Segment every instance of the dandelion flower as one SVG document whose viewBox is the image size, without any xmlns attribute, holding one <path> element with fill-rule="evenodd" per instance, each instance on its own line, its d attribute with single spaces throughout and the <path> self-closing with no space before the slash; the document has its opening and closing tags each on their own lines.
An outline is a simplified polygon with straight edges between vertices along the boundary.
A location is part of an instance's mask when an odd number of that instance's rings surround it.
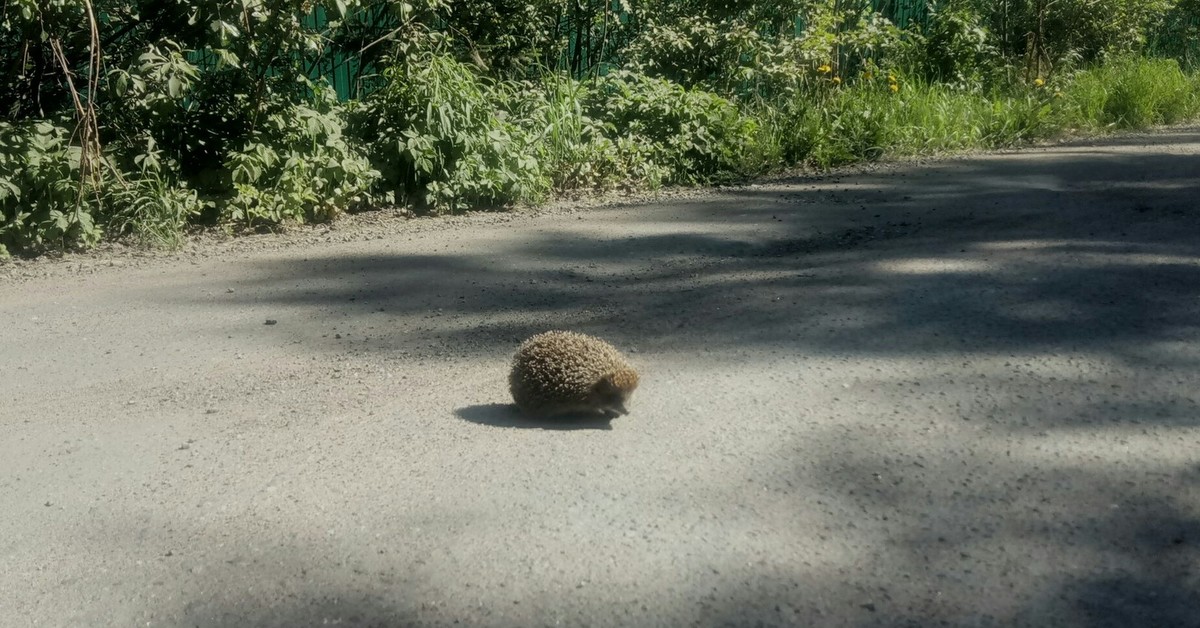
<svg viewBox="0 0 1200 628">
<path fill-rule="evenodd" d="M 839 85 L 842 83 L 842 79 L 839 77 L 833 77 L 832 81 L 835 85 Z"/>
<path fill-rule="evenodd" d="M 1043 78 L 1039 77 L 1035 79 L 1034 84 L 1037 87 L 1042 87 L 1045 85 L 1045 81 Z"/>
<path fill-rule="evenodd" d="M 827 64 L 819 66 L 818 71 L 823 74 L 827 74 L 832 71 L 832 67 Z"/>
<path fill-rule="evenodd" d="M 892 93 L 898 93 L 899 89 L 899 85 L 895 83 L 889 84 L 889 88 Z"/>
</svg>

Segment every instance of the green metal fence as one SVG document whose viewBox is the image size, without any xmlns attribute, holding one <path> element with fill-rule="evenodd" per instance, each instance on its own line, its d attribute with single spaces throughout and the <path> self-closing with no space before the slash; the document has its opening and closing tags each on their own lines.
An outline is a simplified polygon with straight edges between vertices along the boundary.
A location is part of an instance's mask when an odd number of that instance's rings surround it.
<svg viewBox="0 0 1200 628">
<path fill-rule="evenodd" d="M 364 76 L 376 74 L 375 70 L 358 55 L 336 51 L 331 54 L 325 54 L 311 61 L 306 70 L 310 79 L 316 81 L 327 79 L 337 93 L 339 100 L 344 101 L 360 97 L 363 91 L 362 80 Z M 305 27 L 315 31 L 323 30 L 327 26 L 329 19 L 324 8 L 317 6 L 304 20 Z M 376 30 L 393 27 L 389 24 L 381 23 L 385 16 L 377 16 L 373 25 Z"/>
<path fill-rule="evenodd" d="M 923 26 L 927 25 L 929 15 L 927 0 L 874 0 L 875 10 L 887 17 L 894 23 L 901 26 L 907 26 L 914 23 Z"/>
<path fill-rule="evenodd" d="M 306 60 L 308 76 L 315 81 L 326 80 L 332 85 L 341 101 L 359 98 L 381 82 L 373 62 L 350 50 L 354 47 L 332 47 L 330 52 L 316 59 Z M 1179 17 L 1171 20 L 1150 34 L 1147 49 L 1150 53 L 1179 59 L 1185 66 L 1196 67 L 1200 62 L 1200 17 Z M 928 27 L 931 5 L 935 6 L 943 0 L 872 0 L 873 8 L 899 26 Z M 376 14 L 359 16 L 363 31 L 374 35 L 381 35 L 390 31 L 396 24 L 391 14 L 381 10 Z M 560 25 L 560 31 L 567 36 L 567 48 L 560 57 L 560 65 L 568 68 L 577 44 L 565 19 Z M 304 20 L 306 27 L 316 31 L 326 28 L 329 21 L 324 9 L 318 6 Z M 191 59 L 203 67 L 215 64 L 215 59 L 206 57 L 203 53 L 192 53 Z M 619 12 L 620 3 L 614 0 L 614 9 L 623 23 L 629 16 Z M 614 59 L 600 59 L 601 65 L 611 65 Z M 803 23 L 798 20 L 796 28 L 803 30 Z M 609 50 L 601 52 L 601 56 L 608 54 Z M 997 0 L 1004 3 L 1012 0 Z"/>
<path fill-rule="evenodd" d="M 1161 28 L 1155 29 L 1148 35 L 1147 50 L 1150 54 L 1178 59 L 1185 68 L 1190 70 L 1200 66 L 1200 17 L 1180 14 L 1168 19 Z"/>
<path fill-rule="evenodd" d="M 340 100 L 359 98 L 375 84 L 376 70 L 370 62 L 364 62 L 358 55 L 339 53 L 327 55 L 310 63 L 308 75 L 313 80 L 327 79 L 336 91 Z M 924 26 L 928 19 L 928 0 L 872 0 L 875 9 L 898 25 L 907 26 L 914 24 Z M 319 31 L 327 25 L 328 19 L 323 8 L 317 7 L 305 20 L 305 26 Z M 384 22 L 387 16 L 376 16 L 382 23 L 376 25 L 376 31 L 385 33 L 395 26 L 390 22 Z M 570 59 L 577 43 L 569 37 L 568 48 L 562 55 L 562 60 Z M 620 12 L 617 17 L 623 22 L 629 17 Z M 619 9 L 620 4 L 614 1 L 614 8 Z M 559 26 L 566 32 L 565 23 Z M 802 22 L 797 25 L 802 28 Z"/>
</svg>

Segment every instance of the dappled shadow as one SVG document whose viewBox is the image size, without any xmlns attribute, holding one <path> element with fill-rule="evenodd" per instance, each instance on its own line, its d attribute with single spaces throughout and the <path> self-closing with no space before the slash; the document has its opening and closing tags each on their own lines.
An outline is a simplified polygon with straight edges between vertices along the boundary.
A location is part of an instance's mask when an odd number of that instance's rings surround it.
<svg viewBox="0 0 1200 628">
<path fill-rule="evenodd" d="M 523 415 L 515 405 L 494 403 L 469 406 L 455 410 L 455 415 L 462 419 L 475 423 L 496 427 L 553 430 L 612 430 L 612 419 L 597 414 L 561 417 L 549 419 L 533 418 Z"/>
<path fill-rule="evenodd" d="M 1175 497 L 1150 489 L 1151 495 L 1142 495 L 1117 473 L 1068 471 L 1030 474 L 1027 469 L 1023 482 L 1061 485 L 1057 501 L 1035 498 L 1016 484 L 1000 490 L 973 490 L 959 486 L 956 494 L 949 492 L 938 516 L 905 513 L 905 504 L 917 497 L 894 496 L 870 509 L 873 515 L 913 520 L 910 532 L 894 544 L 906 554 L 898 563 L 897 572 L 919 575 L 927 589 L 919 595 L 897 583 L 887 621 L 863 625 L 915 625 L 1077 626 L 1083 628 L 1113 628 L 1129 626 L 1200 626 L 1200 575 L 1193 570 L 1200 553 L 1200 521 L 1179 511 Z M 903 613 L 902 605 L 926 607 L 922 611 Z"/>
<path fill-rule="evenodd" d="M 695 361 L 710 358 L 726 372 L 737 368 L 730 355 L 749 360 L 798 356 L 885 358 L 870 365 L 887 374 L 852 388 L 837 402 L 888 414 L 883 426 L 835 407 L 821 407 L 829 421 L 793 422 L 804 449 L 757 452 L 746 477 L 713 478 L 702 494 L 706 505 L 740 504 L 755 480 L 776 490 L 787 514 L 809 515 L 817 498 L 845 530 L 798 529 L 790 539 L 834 548 L 821 570 L 806 563 L 779 567 L 774 588 L 729 591 L 706 614 L 713 623 L 892 626 L 1200 626 L 1199 465 L 1183 460 L 1194 445 L 1198 401 L 1186 393 L 1200 366 L 1200 211 L 1197 207 L 1200 134 L 1186 134 L 918 165 L 861 174 L 795 178 L 652 207 L 597 210 L 585 220 L 551 215 L 516 230 L 490 225 L 403 243 L 359 246 L 353 253 L 259 262 L 259 275 L 222 300 L 226 307 L 291 307 L 288 331 L 307 351 L 402 355 L 407 360 L 507 355 L 526 336 L 557 327 L 602 335 L 633 354 Z M 606 429 L 592 424 L 527 422 L 508 404 L 487 404 L 456 409 L 458 419 L 503 428 Z M 801 411 L 789 408 L 744 430 L 775 429 Z M 753 511 L 728 529 L 770 533 Z M 893 372 L 929 356 L 951 359 L 914 373 Z M 665 467 L 694 456 L 695 475 L 702 475 L 708 459 L 675 451 Z M 350 347 L 328 338 L 333 321 L 341 334 L 368 338 Z M 758 562 L 745 570 L 747 581 L 770 570 Z"/>
<path fill-rule="evenodd" d="M 861 383 L 850 391 L 864 407 L 896 407 L 901 418 L 865 425 L 868 436 L 848 438 L 846 429 L 832 425 L 819 437 L 818 492 L 857 514 L 855 537 L 876 538 L 874 572 L 903 576 L 878 583 L 871 597 L 879 612 L 845 624 L 867 626 L 1053 626 L 1091 628 L 1130 626 L 1200 626 L 1200 471 L 1194 456 L 1199 421 L 1194 400 L 1158 391 L 1183 373 L 1130 368 L 1100 371 L 1060 357 L 1060 361 L 981 359 L 968 374 L 915 378 L 904 372 Z"/>
<path fill-rule="evenodd" d="M 1197 610 L 1197 601 L 1200 597 L 1200 588 L 1192 587 L 1172 576 L 1138 576 L 1127 573 L 1080 581 L 1067 586 L 1058 595 L 1077 598 L 1076 607 L 1082 624 L 1091 628 L 1123 628 L 1131 626 L 1175 626 L 1185 628 L 1195 628 L 1200 625 L 1200 614 Z"/>
<path fill-rule="evenodd" d="M 1134 153 L 1075 149 L 984 157 L 925 166 L 907 165 L 855 176 L 812 178 L 726 191 L 705 199 L 676 201 L 645 209 L 596 210 L 587 222 L 545 216 L 532 228 L 461 229 L 450 248 L 418 242 L 399 250 L 387 246 L 353 254 L 261 263 L 261 279 L 242 286 L 226 301 L 233 306 L 267 302 L 308 309 L 314 321 L 336 315 L 359 327 L 373 326 L 373 341 L 359 350 L 482 353 L 503 352 L 526 336 L 548 328 L 567 327 L 601 334 L 627 346 L 656 351 L 739 350 L 761 347 L 849 354 L 908 355 L 968 351 L 1102 351 L 1133 360 L 1144 359 L 1149 348 L 1197 332 L 1194 302 L 1200 294 L 1200 213 L 1195 207 L 1200 156 L 1171 145 L 1194 136 L 1154 139 L 1163 146 Z"/>
</svg>

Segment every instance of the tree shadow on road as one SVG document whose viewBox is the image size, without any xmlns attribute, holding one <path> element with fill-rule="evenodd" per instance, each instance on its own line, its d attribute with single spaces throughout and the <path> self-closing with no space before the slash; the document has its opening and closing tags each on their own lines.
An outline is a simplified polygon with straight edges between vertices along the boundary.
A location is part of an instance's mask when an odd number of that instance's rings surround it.
<svg viewBox="0 0 1200 628">
<path fill-rule="evenodd" d="M 230 306 L 270 303 L 309 310 L 312 320 L 331 319 L 376 332 L 358 351 L 482 354 L 503 353 L 533 332 L 566 327 L 605 336 L 623 345 L 661 352 L 773 349 L 858 355 L 907 356 L 959 352 L 1099 351 L 1128 360 L 1144 359 L 1154 343 L 1168 343 L 1197 331 L 1192 303 L 1200 294 L 1200 214 L 1194 203 L 1200 154 L 1149 151 L 1133 154 L 1074 150 L 1033 155 L 1002 155 L 849 176 L 842 180 L 808 179 L 728 191 L 701 200 L 680 202 L 643 210 L 597 210 L 587 222 L 547 217 L 535 230 L 507 231 L 502 226 L 461 233 L 462 250 L 369 253 L 260 262 L 261 277 L 229 297 Z M 1195 365 L 1193 355 L 1162 356 Z M 1151 140 L 1170 148 L 1171 136 Z"/>
<path fill-rule="evenodd" d="M 897 424 L 862 427 L 891 437 L 846 442 L 845 432 L 833 428 L 811 438 L 825 443 L 814 450 L 828 452 L 817 464 L 818 492 L 863 515 L 856 523 L 867 538 L 883 535 L 887 550 L 877 549 L 875 572 L 902 576 L 879 581 L 880 617 L 854 625 L 887 626 L 981 625 L 1110 628 L 1129 626 L 1200 626 L 1200 469 L 1190 452 L 1199 426 L 1194 409 L 1187 420 L 1188 399 L 1164 398 L 1161 403 L 1121 402 L 1122 394 L 1105 399 L 1116 388 L 1149 384 L 1150 377 L 1130 383 L 1119 373 L 1089 375 L 1095 381 L 1039 383 L 1006 369 L 993 374 L 973 375 L 966 391 L 959 390 L 961 420 L 942 408 Z M 909 407 L 923 405 L 918 396 L 896 392 L 895 379 L 923 391 L 938 391 L 938 381 L 898 375 L 860 384 L 863 391 L 878 391 L 875 406 L 903 399 Z M 928 443 L 921 426 L 935 426 L 940 436 Z M 999 390 L 1005 399 L 998 404 L 989 392 Z M 1046 370 L 1043 374 L 1062 379 L 1066 374 Z"/>
<path fill-rule="evenodd" d="M 643 354 L 702 359 L 712 353 L 724 369 L 729 352 L 905 359 L 953 355 L 971 369 L 1007 355 L 1043 360 L 1047 371 L 1076 356 L 1120 369 L 1059 383 L 1079 393 L 1072 403 L 1028 393 L 1040 383 L 1005 372 L 981 374 L 993 386 L 979 396 L 998 399 L 989 414 L 964 417 L 985 425 L 954 453 L 940 447 L 960 428 L 948 420 L 923 444 L 941 466 L 934 480 L 881 485 L 879 479 L 897 475 L 895 444 L 881 437 L 874 459 L 831 458 L 818 472 L 824 488 L 861 508 L 863 529 L 876 517 L 898 559 L 893 568 L 933 587 L 957 592 L 957 601 L 1020 598 L 1024 606 L 995 616 L 949 600 L 863 621 L 865 625 L 1200 626 L 1198 485 L 1165 460 L 1106 460 L 1085 446 L 1142 453 L 1156 442 L 1126 443 L 1148 428 L 1194 440 L 1195 400 L 1163 393 L 1200 372 L 1200 212 L 1196 201 L 1200 160 L 1194 132 L 1144 140 L 1158 147 L 1132 153 L 1077 148 L 1028 156 L 1000 155 L 853 176 L 799 179 L 641 210 L 599 210 L 585 223 L 549 217 L 534 231 L 463 235 L 482 248 L 439 253 L 394 251 L 263 262 L 261 278 L 229 299 L 232 308 L 267 302 L 306 310 L 315 320 L 336 315 L 353 327 L 385 329 L 362 352 L 412 351 L 412 355 L 498 356 L 532 333 L 566 327 L 603 336 Z M 509 405 L 491 404 L 457 409 L 461 420 L 509 428 L 575 429 L 526 424 Z M 963 555 L 991 552 L 986 574 L 962 574 Z M 1030 564 L 1028 557 L 1054 549 L 1062 563 Z M 743 608 L 728 608 L 733 624 L 747 608 L 774 602 L 748 597 Z M 1028 443 L 1027 458 L 1007 458 L 1004 446 Z M 994 583 L 1038 589 L 1030 595 L 996 590 Z M 1108 392 L 1115 383 L 1147 391 L 1133 396 Z M 935 503 L 936 512 L 905 512 L 906 504 Z M 1159 477 L 1159 483 L 1132 484 L 1131 464 L 1142 479 Z M 847 445 L 831 438 L 828 451 L 845 455 Z"/>
</svg>

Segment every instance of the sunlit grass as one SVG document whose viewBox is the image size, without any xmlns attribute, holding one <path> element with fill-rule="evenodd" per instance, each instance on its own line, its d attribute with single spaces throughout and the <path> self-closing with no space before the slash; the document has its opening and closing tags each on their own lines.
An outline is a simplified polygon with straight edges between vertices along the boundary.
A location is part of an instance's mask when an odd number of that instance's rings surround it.
<svg viewBox="0 0 1200 628">
<path fill-rule="evenodd" d="M 800 163 L 828 167 L 894 155 L 918 155 L 1014 146 L 1070 132 L 1100 132 L 1185 122 L 1200 117 L 1200 76 L 1188 76 L 1175 61 L 1127 57 L 1070 76 L 1019 82 L 987 92 L 883 76 L 811 93 L 803 93 L 771 105 L 756 104 L 754 111 L 765 127 L 760 140 L 785 165 Z"/>
</svg>

